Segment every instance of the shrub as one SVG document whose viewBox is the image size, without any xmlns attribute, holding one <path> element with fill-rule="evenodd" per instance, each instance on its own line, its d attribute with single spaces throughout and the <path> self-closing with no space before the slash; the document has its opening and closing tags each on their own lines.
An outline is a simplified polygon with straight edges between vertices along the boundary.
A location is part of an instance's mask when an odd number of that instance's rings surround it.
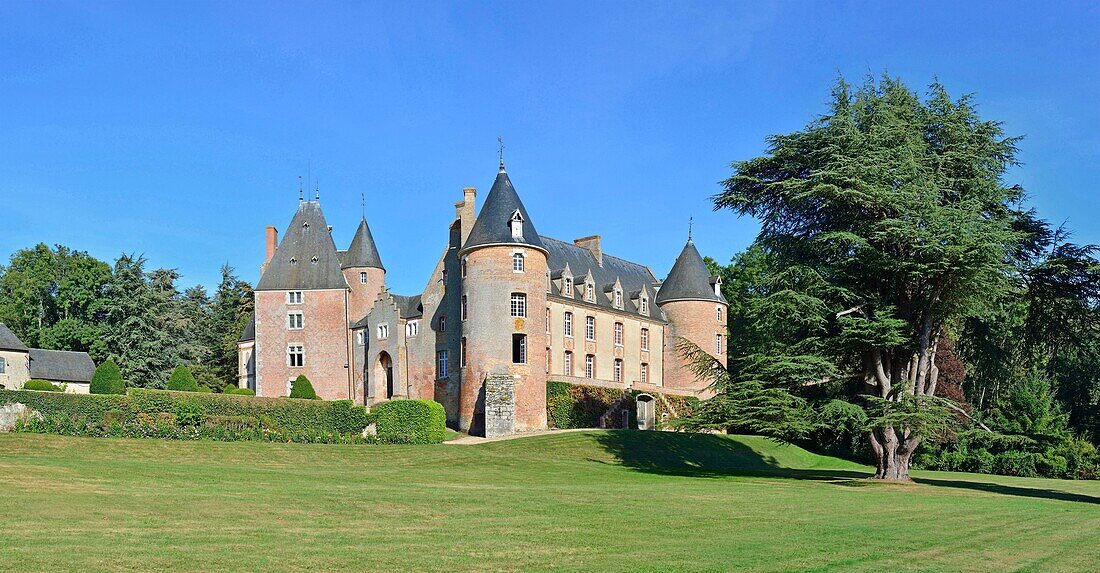
<svg viewBox="0 0 1100 573">
<path fill-rule="evenodd" d="M 57 392 L 62 392 L 61 388 L 46 380 L 34 379 L 29 379 L 23 386 L 22 390 Z"/>
<path fill-rule="evenodd" d="M 228 386 L 223 389 L 223 394 L 237 395 L 241 395 L 254 396 L 255 392 L 251 389 L 247 388 L 242 388 L 234 386 Z"/>
<path fill-rule="evenodd" d="M 0 404 L 13 403 L 21 403 L 41 413 L 45 416 L 62 415 L 75 419 L 80 418 L 95 420 L 102 420 L 106 412 L 114 409 L 126 411 L 128 400 L 126 396 L 121 395 L 74 394 L 13 390 L 1 390 L 0 395 Z"/>
<path fill-rule="evenodd" d="M 105 425 L 120 424 L 126 421 L 126 414 L 120 409 L 111 409 L 104 413 L 103 421 Z"/>
<path fill-rule="evenodd" d="M 181 365 L 174 370 L 168 382 L 167 390 L 194 392 L 199 392 L 200 389 L 194 377 L 190 371 L 186 366 Z"/>
<path fill-rule="evenodd" d="M 365 407 L 356 405 L 350 400 L 338 400 L 330 403 L 329 410 L 329 414 L 331 419 L 330 426 L 334 431 L 341 433 L 361 432 L 370 422 L 370 415 Z"/>
<path fill-rule="evenodd" d="M 199 403 L 192 401 L 182 401 L 177 404 L 175 411 L 176 421 L 181 426 L 197 426 L 203 423 L 206 416 L 205 410 Z"/>
<path fill-rule="evenodd" d="M 332 432 L 330 409 L 334 402 L 297 400 L 274 397 L 260 397 L 214 393 L 208 394 L 175 392 L 171 391 L 133 388 L 128 395 L 133 413 L 174 412 L 178 401 L 193 401 L 203 406 L 208 416 L 252 416 L 262 421 L 267 427 L 290 431 L 322 429 Z"/>
<path fill-rule="evenodd" d="M 312 400 L 319 399 L 306 375 L 299 375 L 292 383 L 292 387 L 289 397 L 292 398 L 307 399 Z"/>
<path fill-rule="evenodd" d="M 96 368 L 90 383 L 90 393 L 95 394 L 125 394 L 125 384 L 122 378 L 119 367 L 111 360 L 107 360 Z"/>
<path fill-rule="evenodd" d="M 553 422 L 554 426 L 561 429 L 595 427 L 599 427 L 601 419 L 625 398 L 631 398 L 623 389 L 576 385 L 550 380 L 547 384 L 547 409 L 548 421 Z M 621 420 L 611 422 L 613 427 L 622 427 Z"/>
<path fill-rule="evenodd" d="M 1029 477 L 1033 477 L 1037 475 L 1036 463 L 1038 455 L 1033 453 L 1017 451 L 1010 451 L 997 454 L 994 458 L 994 470 L 997 474 L 1012 476 Z"/>
<path fill-rule="evenodd" d="M 370 416 L 376 421 L 378 438 L 383 441 L 405 443 L 440 443 L 446 438 L 446 414 L 442 405 L 436 401 L 424 400 L 401 399 L 385 402 L 373 409 Z"/>
</svg>

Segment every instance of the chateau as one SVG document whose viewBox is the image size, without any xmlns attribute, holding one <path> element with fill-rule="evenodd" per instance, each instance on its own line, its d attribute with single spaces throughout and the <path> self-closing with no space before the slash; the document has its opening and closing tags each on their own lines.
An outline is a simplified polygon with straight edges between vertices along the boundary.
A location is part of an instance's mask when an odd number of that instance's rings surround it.
<svg viewBox="0 0 1100 573">
<path fill-rule="evenodd" d="M 446 246 L 422 293 L 399 296 L 386 287 L 386 271 L 364 216 L 347 250 L 338 250 L 318 201 L 302 201 L 280 241 L 275 227 L 266 228 L 266 258 L 255 291 L 255 312 L 239 341 L 239 384 L 263 396 L 287 396 L 291 381 L 304 373 L 322 399 L 350 399 L 366 406 L 397 398 L 433 399 L 444 405 L 450 426 L 477 434 L 484 423 L 484 380 L 491 375 L 511 375 L 515 382 L 515 430 L 545 429 L 547 380 L 683 395 L 700 395 L 705 391 L 680 358 L 675 347 L 681 337 L 691 340 L 725 363 L 726 302 L 690 237 L 664 282 L 657 279 L 648 267 L 603 252 L 598 234 L 568 242 L 539 235 L 502 163 L 480 212 L 475 209 L 476 189 L 466 188 L 446 235 Z"/>
</svg>

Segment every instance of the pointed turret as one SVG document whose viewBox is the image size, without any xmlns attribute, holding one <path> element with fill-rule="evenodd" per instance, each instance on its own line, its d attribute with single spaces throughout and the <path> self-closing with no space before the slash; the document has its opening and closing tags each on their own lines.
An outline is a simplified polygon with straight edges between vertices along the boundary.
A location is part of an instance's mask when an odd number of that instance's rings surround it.
<svg viewBox="0 0 1100 573">
<path fill-rule="evenodd" d="M 539 236 L 502 163 L 492 187 L 463 247 L 463 251 L 491 245 L 525 245 L 547 252 Z"/>
<path fill-rule="evenodd" d="M 258 290 L 301 290 L 346 289 L 348 285 L 341 271 L 340 259 L 319 203 L 314 201 L 303 201 L 300 205 L 255 289 Z"/>
<path fill-rule="evenodd" d="M 689 239 L 673 266 L 668 276 L 661 286 L 657 294 L 655 302 L 659 305 L 669 302 L 683 300 L 726 302 L 723 296 L 717 292 L 712 282 L 712 276 L 702 257 L 694 245 L 693 241 Z"/>
<path fill-rule="evenodd" d="M 361 221 L 347 251 L 342 254 L 342 268 L 375 268 L 385 270 L 369 227 L 364 216 Z"/>
</svg>

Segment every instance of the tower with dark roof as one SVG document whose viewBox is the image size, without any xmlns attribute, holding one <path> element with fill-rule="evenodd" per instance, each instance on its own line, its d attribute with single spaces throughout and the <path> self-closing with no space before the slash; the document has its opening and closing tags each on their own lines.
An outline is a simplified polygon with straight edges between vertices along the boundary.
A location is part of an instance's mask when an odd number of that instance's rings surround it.
<svg viewBox="0 0 1100 573">
<path fill-rule="evenodd" d="M 697 381 L 676 347 L 682 339 L 690 340 L 726 365 L 727 302 L 721 293 L 719 279 L 711 274 L 690 237 L 654 298 L 656 303 L 664 313 L 668 321 L 664 350 L 664 386 L 674 388 L 703 391 L 707 382 Z"/>
<path fill-rule="evenodd" d="M 459 388 L 459 427 L 479 431 L 483 420 L 483 400 L 479 400 L 484 378 L 490 374 L 511 374 L 516 380 L 516 428 L 520 430 L 546 428 L 545 389 L 545 324 L 547 261 L 548 253 L 502 162 L 490 191 L 460 251 L 461 294 L 465 303 L 465 313 L 456 323 L 462 330 L 458 361 L 461 377 Z"/>
<path fill-rule="evenodd" d="M 360 321 L 373 308 L 374 304 L 385 285 L 384 281 L 386 272 L 370 229 L 364 215 L 361 219 L 347 251 L 341 252 L 341 268 L 350 290 L 348 305 L 350 322 Z"/>
</svg>

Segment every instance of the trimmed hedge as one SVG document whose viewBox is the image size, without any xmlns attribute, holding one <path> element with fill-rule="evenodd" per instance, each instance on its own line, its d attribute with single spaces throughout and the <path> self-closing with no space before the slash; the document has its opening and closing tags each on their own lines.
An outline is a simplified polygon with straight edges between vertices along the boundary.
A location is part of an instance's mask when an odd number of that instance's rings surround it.
<svg viewBox="0 0 1100 573">
<path fill-rule="evenodd" d="M 200 388 L 193 375 L 186 366 L 181 365 L 176 368 L 171 375 L 167 385 L 168 390 L 194 392 L 199 392 Z"/>
<path fill-rule="evenodd" d="M 21 403 L 47 417 L 58 415 L 64 415 L 73 418 L 83 418 L 93 420 L 102 420 L 107 412 L 113 410 L 128 411 L 127 397 L 123 395 L 111 394 L 76 394 L 56 393 L 16 390 L 0 390 L 0 404 L 15 403 Z"/>
<path fill-rule="evenodd" d="M 62 392 L 62 388 L 46 380 L 36 379 L 30 379 L 22 387 L 23 390 L 41 391 L 52 392 Z"/>
<path fill-rule="evenodd" d="M 122 378 L 120 370 L 116 363 L 111 360 L 109 360 L 97 366 L 90 383 L 90 393 L 95 394 L 125 394 L 125 384 Z"/>
<path fill-rule="evenodd" d="M 236 395 L 253 396 L 255 395 L 255 391 L 249 388 L 242 388 L 234 386 L 228 386 L 223 389 L 224 394 Z"/>
<path fill-rule="evenodd" d="M 385 402 L 373 409 L 370 416 L 376 424 L 378 438 L 383 441 L 392 442 L 421 444 L 443 442 L 447 435 L 445 410 L 440 403 L 428 400 L 399 399 Z"/>
<path fill-rule="evenodd" d="M 304 375 L 299 375 L 292 383 L 291 391 L 289 395 L 290 398 L 306 399 L 315 400 L 319 398 L 307 377 Z"/>
<path fill-rule="evenodd" d="M 342 434 L 318 429 L 292 431 L 253 427 L 247 419 L 220 424 L 212 424 L 212 417 L 208 417 L 205 424 L 194 426 L 182 426 L 176 423 L 173 415 L 165 414 L 154 417 L 147 414 L 141 414 L 134 421 L 123 423 L 98 423 L 71 419 L 65 416 L 49 417 L 41 420 L 35 419 L 17 423 L 16 430 L 20 432 L 97 437 L 147 438 L 187 440 L 244 441 L 345 444 L 379 443 L 379 439 L 373 436 L 364 437 L 361 433 Z"/>
</svg>

